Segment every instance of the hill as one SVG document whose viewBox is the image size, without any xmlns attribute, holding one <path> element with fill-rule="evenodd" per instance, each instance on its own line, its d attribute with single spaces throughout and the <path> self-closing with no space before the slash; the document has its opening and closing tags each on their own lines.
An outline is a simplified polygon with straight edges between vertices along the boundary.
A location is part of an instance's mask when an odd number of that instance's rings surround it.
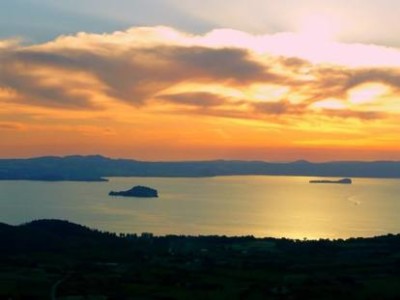
<svg viewBox="0 0 400 300">
<path fill-rule="evenodd" d="M 298 176 L 341 177 L 364 177 L 387 178 L 400 178 L 400 162 L 394 161 L 359 162 L 355 161 L 315 163 L 304 161 L 298 161 L 285 163 L 256 161 L 217 160 L 207 161 L 159 162 L 151 162 L 123 159 L 112 159 L 96 155 L 91 156 L 43 157 L 27 159 L 0 159 L 0 180 L 34 180 L 57 181 L 67 180 L 74 181 L 101 181 L 108 177 L 124 177 L 128 176 L 153 177 L 200 177 L 234 175 L 275 175 Z"/>
<path fill-rule="evenodd" d="M 399 280 L 400 276 L 400 235 L 389 235 L 372 238 L 356 238 L 345 240 L 296 240 L 269 238 L 209 236 L 167 236 L 159 237 L 148 234 L 119 235 L 99 231 L 65 221 L 55 220 L 40 220 L 18 226 L 0 225 L 0 299 L 48 299 L 50 295 L 59 299 L 262 299 L 398 299 L 400 294 Z"/>
</svg>

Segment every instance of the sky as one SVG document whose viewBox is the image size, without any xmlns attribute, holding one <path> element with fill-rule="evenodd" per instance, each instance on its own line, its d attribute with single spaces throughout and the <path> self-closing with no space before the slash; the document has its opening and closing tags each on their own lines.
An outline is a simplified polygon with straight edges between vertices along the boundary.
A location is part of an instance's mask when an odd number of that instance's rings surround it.
<svg viewBox="0 0 400 300">
<path fill-rule="evenodd" d="M 305 159 L 312 161 L 350 160 L 400 160 L 400 37 L 397 33 L 399 0 L 327 0 L 323 1 L 211 0 L 67 0 L 14 0 L 0 2 L 0 158 L 27 157 L 50 155 L 94 154 L 145 160 L 186 160 L 231 159 L 282 161 Z"/>
</svg>

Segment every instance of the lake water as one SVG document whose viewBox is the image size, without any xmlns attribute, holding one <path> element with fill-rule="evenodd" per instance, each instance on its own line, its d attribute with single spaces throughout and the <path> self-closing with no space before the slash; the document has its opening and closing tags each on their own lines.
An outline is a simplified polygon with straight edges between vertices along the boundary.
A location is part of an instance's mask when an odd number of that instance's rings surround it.
<svg viewBox="0 0 400 300">
<path fill-rule="evenodd" d="M 110 182 L 45 182 L 23 181 L 0 181 L 0 222 L 16 224 L 44 218 L 64 219 L 94 228 L 115 232 L 134 233 L 151 232 L 158 235 L 171 234 L 210 235 L 245 235 L 298 238 L 339 238 L 372 236 L 400 232 L 400 179 L 353 179 L 353 185 L 321 184 L 309 184 L 310 177 L 244 176 L 228 176 L 226 177 L 200 178 L 110 178 Z M 160 197 L 152 199 L 108 197 L 109 190 L 126 190 L 135 185 L 145 185 L 158 189 Z"/>
</svg>

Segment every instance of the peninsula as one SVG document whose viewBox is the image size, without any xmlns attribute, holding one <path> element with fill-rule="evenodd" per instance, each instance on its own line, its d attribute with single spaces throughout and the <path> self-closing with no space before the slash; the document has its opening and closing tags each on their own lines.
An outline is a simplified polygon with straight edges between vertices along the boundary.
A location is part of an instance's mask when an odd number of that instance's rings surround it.
<svg viewBox="0 0 400 300">
<path fill-rule="evenodd" d="M 75 155 L 63 157 L 44 157 L 25 159 L 0 159 L 0 180 L 29 180 L 52 181 L 104 181 L 111 177 L 203 177 L 237 175 L 301 176 L 328 178 L 366 177 L 375 178 L 400 178 L 400 161 L 386 161 L 364 162 L 359 161 L 335 162 L 325 162 L 315 163 L 302 160 L 291 162 L 243 161 L 235 160 L 187 161 L 153 162 L 124 159 L 112 159 L 98 155 L 86 156 Z"/>
</svg>

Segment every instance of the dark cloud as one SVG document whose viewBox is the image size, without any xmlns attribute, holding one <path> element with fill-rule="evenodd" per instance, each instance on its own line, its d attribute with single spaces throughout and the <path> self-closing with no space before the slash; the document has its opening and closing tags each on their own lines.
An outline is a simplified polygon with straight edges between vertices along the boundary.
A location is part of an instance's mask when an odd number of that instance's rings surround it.
<svg viewBox="0 0 400 300">
<path fill-rule="evenodd" d="M 373 69 L 362 69 L 354 70 L 348 80 L 345 86 L 346 89 L 350 89 L 358 85 L 365 83 L 372 82 L 376 82 L 388 85 L 396 89 L 400 89 L 400 70 L 397 68 L 382 68 L 378 69 L 377 68 Z"/>
<path fill-rule="evenodd" d="M 79 64 L 80 62 L 79 57 L 80 51 L 67 51 L 59 53 L 53 53 L 49 51 L 27 50 L 18 50 L 9 54 L 9 60 L 16 61 L 24 64 L 37 66 L 48 67 L 61 67 L 64 69 L 80 69 Z"/>
<path fill-rule="evenodd" d="M 316 102 L 329 98 L 337 98 L 341 99 L 346 98 L 347 89 L 346 85 L 351 75 L 350 70 L 342 67 L 340 68 L 333 66 L 327 67 L 323 66 L 319 67 L 313 66 L 309 74 L 313 79 L 308 81 L 302 81 L 293 83 L 294 88 L 298 89 L 302 89 L 303 94 L 306 98 L 305 102 L 309 105 Z"/>
<path fill-rule="evenodd" d="M 309 74 L 315 78 L 310 81 L 292 81 L 292 87 L 296 89 L 302 89 L 307 98 L 306 102 L 310 104 L 329 98 L 347 99 L 349 90 L 366 83 L 380 83 L 391 87 L 398 91 L 400 90 L 400 68 L 354 68 L 331 66 L 312 67 L 312 69 Z"/>
<path fill-rule="evenodd" d="M 2 86 L 17 92 L 16 96 L 14 99 L 15 102 L 26 103 L 33 105 L 37 105 L 56 108 L 77 109 L 88 108 L 93 109 L 97 107 L 91 103 L 91 97 L 82 92 L 72 92 L 60 86 L 52 86 L 44 85 L 37 81 L 37 77 L 14 72 L 11 74 L 7 74 L 3 71 L 3 75 L 0 75 L 0 87 Z"/>
<path fill-rule="evenodd" d="M 198 107 L 213 107 L 222 105 L 226 103 L 227 99 L 218 95 L 210 93 L 204 92 L 196 92 L 192 93 L 185 93 L 173 94 L 163 95 L 156 97 L 166 102 L 180 105 L 184 105 Z"/>
<path fill-rule="evenodd" d="M 175 60 L 177 57 L 183 68 L 194 71 L 198 77 L 202 77 L 206 80 L 211 79 L 221 79 L 225 81 L 232 81 L 236 84 L 246 84 L 257 81 L 276 81 L 279 77 L 273 73 L 268 73 L 266 67 L 257 62 L 250 59 L 246 50 L 232 49 L 227 48 L 223 49 L 213 49 L 198 47 L 193 47 L 191 48 L 180 48 L 172 49 L 173 51 L 168 55 Z"/>
<path fill-rule="evenodd" d="M 262 65 L 249 59 L 246 51 L 234 49 L 213 49 L 201 47 L 160 47 L 149 49 L 135 49 L 126 53 L 124 57 L 89 57 L 84 61 L 85 69 L 90 71 L 109 87 L 108 93 L 115 98 L 135 104 L 142 104 L 148 99 L 167 88 L 183 82 L 198 82 L 202 83 L 215 82 L 226 84 L 244 85 L 250 82 L 276 80 L 275 76 L 267 72 Z"/>
<path fill-rule="evenodd" d="M 311 63 L 308 61 L 300 58 L 294 57 L 285 57 L 281 56 L 277 58 L 277 62 L 281 64 L 281 65 L 285 67 L 290 68 L 298 69 L 304 67 L 311 67 Z"/>
<path fill-rule="evenodd" d="M 386 113 L 374 111 L 358 111 L 346 109 L 341 110 L 333 109 L 324 109 L 322 114 L 330 117 L 345 118 L 352 118 L 364 120 L 370 120 L 381 119 L 386 117 L 389 115 Z"/>
<path fill-rule="evenodd" d="M 271 115 L 298 115 L 306 113 L 306 108 L 307 108 L 305 104 L 295 104 L 290 102 L 286 100 L 280 100 L 282 101 L 272 102 L 262 102 L 254 103 L 253 106 L 256 112 Z"/>
<path fill-rule="evenodd" d="M 216 83 L 238 85 L 244 85 L 255 82 L 264 82 L 277 81 L 278 77 L 272 73 L 268 72 L 265 66 L 257 62 L 251 60 L 248 55 L 247 51 L 235 49 L 213 49 L 201 47 L 162 47 L 158 48 L 134 50 L 130 55 L 131 65 L 130 77 L 127 78 L 126 86 L 133 90 L 132 95 L 138 94 L 139 98 L 133 99 L 126 95 L 121 95 L 123 99 L 130 101 L 142 101 L 167 87 L 183 82 Z M 116 84 L 111 80 L 105 79 L 111 88 Z"/>
<path fill-rule="evenodd" d="M 332 109 L 314 110 L 309 107 L 306 102 L 300 103 L 292 103 L 286 100 L 282 100 L 277 102 L 261 102 L 253 104 L 254 110 L 258 113 L 269 115 L 271 116 L 304 115 L 306 114 L 311 116 L 315 115 L 325 116 L 344 119 L 353 118 L 363 120 L 369 120 L 382 119 L 388 117 L 388 113 L 381 112 L 375 111 L 360 111 L 352 109 Z"/>
<path fill-rule="evenodd" d="M 50 66 L 55 67 L 62 73 L 67 69 L 62 66 L 69 65 L 65 59 L 62 60 L 62 56 L 50 53 L 27 52 L 13 49 L 8 51 L 3 51 L 0 55 L 2 61 L 0 64 L 0 87 L 9 90 L 14 91 L 16 95 L 12 100 L 17 102 L 48 107 L 74 109 L 88 108 L 92 109 L 95 108 L 88 93 L 83 90 L 75 91 L 65 81 L 67 74 L 65 74 L 65 79 L 58 74 L 50 75 L 46 75 L 41 71 Z M 56 79 L 59 83 L 55 84 L 47 83 Z M 64 63 L 60 63 L 61 59 Z"/>
<path fill-rule="evenodd" d="M 24 126 L 18 123 L 4 122 L 0 122 L 0 130 L 22 130 Z"/>
<path fill-rule="evenodd" d="M 354 68 L 330 65 L 318 65 L 296 57 L 268 56 L 264 54 L 260 56 L 245 49 L 231 48 L 216 48 L 201 46 L 181 46 L 158 43 L 141 44 L 131 40 L 119 40 L 117 35 L 93 36 L 83 34 L 73 37 L 66 37 L 48 44 L 26 47 L 16 45 L 0 48 L 0 87 L 15 92 L 15 97 L 5 100 L 49 107 L 75 109 L 102 109 L 99 98 L 106 96 L 115 100 L 138 106 L 145 105 L 152 105 L 152 100 L 162 101 L 187 107 L 200 113 L 216 114 L 247 117 L 258 114 L 279 116 L 292 115 L 315 114 L 311 104 L 331 98 L 346 100 L 350 89 L 367 82 L 377 82 L 386 84 L 396 89 L 400 89 L 400 70 L 395 68 Z M 169 89 L 184 83 L 215 84 L 235 89 L 240 91 L 254 84 L 271 84 L 289 88 L 284 100 L 276 101 L 254 102 L 254 99 L 230 99 L 214 93 L 198 92 L 167 94 Z M 373 119 L 385 116 L 378 112 L 338 111 L 324 110 L 318 112 L 333 117 Z M 292 95 L 301 99 L 293 103 Z M 125 32 L 124 37 L 130 36 Z"/>
<path fill-rule="evenodd" d="M 191 82 L 217 82 L 225 84 L 243 85 L 259 81 L 265 82 L 278 80 L 278 76 L 268 72 L 265 66 L 250 59 L 248 54 L 245 50 L 231 49 L 213 49 L 202 47 L 189 47 L 164 46 L 151 48 L 128 49 L 122 53 L 115 54 L 110 51 L 102 54 L 95 51 L 62 49 L 40 51 L 36 50 L 22 50 L 10 54 L 6 64 L 2 66 L 2 74 L 0 78 L 0 84 L 17 91 L 30 99 L 40 103 L 44 105 L 90 107 L 91 100 L 83 94 L 77 95 L 70 95 L 70 87 L 59 85 L 54 87 L 42 85 L 34 74 L 29 73 L 32 68 L 49 67 L 61 70 L 83 72 L 95 77 L 105 86 L 104 92 L 111 97 L 134 104 L 142 104 L 159 92 L 167 88 L 186 81 Z M 18 66 L 23 65 L 23 70 Z"/>
</svg>

